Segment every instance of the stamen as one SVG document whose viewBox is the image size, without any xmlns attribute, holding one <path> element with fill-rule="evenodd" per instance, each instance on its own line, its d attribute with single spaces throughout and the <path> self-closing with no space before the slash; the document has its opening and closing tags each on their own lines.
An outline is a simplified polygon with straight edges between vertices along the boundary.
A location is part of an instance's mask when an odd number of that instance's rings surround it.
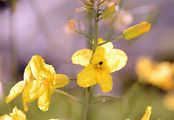
<svg viewBox="0 0 174 120">
<path fill-rule="evenodd" d="M 99 65 L 102 65 L 103 64 L 102 60 L 100 63 L 99 61 Z"/>
</svg>

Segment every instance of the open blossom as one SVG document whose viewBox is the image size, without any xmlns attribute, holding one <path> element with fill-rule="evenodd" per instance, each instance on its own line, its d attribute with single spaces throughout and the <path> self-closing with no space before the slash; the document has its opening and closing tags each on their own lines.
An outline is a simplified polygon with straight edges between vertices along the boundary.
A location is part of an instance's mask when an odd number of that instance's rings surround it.
<svg viewBox="0 0 174 120">
<path fill-rule="evenodd" d="M 95 53 L 93 54 L 92 50 L 87 49 L 83 49 L 78 51 L 73 54 L 72 59 L 72 63 L 77 64 L 79 64 L 86 67 L 78 74 L 77 78 L 77 82 L 79 86 L 84 87 L 89 87 L 94 85 L 98 83 L 100 86 L 103 92 L 110 92 L 108 91 L 112 90 L 112 78 L 111 73 L 117 71 L 121 69 L 126 65 L 127 61 L 127 56 L 122 50 L 113 48 L 113 44 L 109 42 L 101 46 L 97 47 Z M 101 43 L 104 41 L 101 39 L 99 39 L 99 43 Z M 91 64 L 90 62 L 91 60 Z"/>
<path fill-rule="evenodd" d="M 21 110 L 17 109 L 17 107 L 13 108 L 12 114 L 11 112 L 9 115 L 6 114 L 2 116 L 0 116 L 0 120 L 26 120 L 26 116 Z"/>
<path fill-rule="evenodd" d="M 172 64 L 168 62 L 163 62 L 157 63 L 153 61 L 148 58 L 144 57 L 141 57 L 138 61 L 136 66 L 136 70 L 137 74 L 139 77 L 139 81 L 153 85 L 159 88 L 167 91 L 170 90 L 174 89 L 173 72 Z"/>
<path fill-rule="evenodd" d="M 9 94 L 6 99 L 6 101 L 7 103 L 11 101 L 18 95 L 21 93 L 22 93 L 22 97 L 23 101 L 24 109 L 26 111 L 28 110 L 27 103 L 34 101 L 36 99 L 38 99 L 38 104 L 39 108 L 43 111 L 47 111 L 49 107 L 50 102 L 50 98 L 54 90 L 54 89 L 63 87 L 68 84 L 69 80 L 67 76 L 63 74 L 56 74 L 56 73 L 52 65 L 50 65 L 46 64 L 44 60 L 41 56 L 37 55 L 34 55 L 31 59 L 29 63 L 25 69 L 24 76 L 24 80 L 23 80 L 19 82 L 11 89 Z"/>
</svg>

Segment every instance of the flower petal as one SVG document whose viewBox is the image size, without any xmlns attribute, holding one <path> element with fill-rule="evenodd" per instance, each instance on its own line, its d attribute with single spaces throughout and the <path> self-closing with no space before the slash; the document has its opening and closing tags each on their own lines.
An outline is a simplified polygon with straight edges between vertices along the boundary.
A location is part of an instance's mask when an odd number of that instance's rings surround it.
<svg viewBox="0 0 174 120">
<path fill-rule="evenodd" d="M 111 75 L 107 73 L 103 73 L 99 72 L 98 74 L 97 72 L 97 80 L 103 92 L 108 92 L 112 90 L 113 83 L 112 82 L 112 76 Z"/>
<path fill-rule="evenodd" d="M 151 106 L 148 106 L 146 109 L 146 111 L 144 115 L 141 119 L 142 120 L 149 120 L 150 118 L 151 112 L 151 108 L 152 110 Z"/>
<path fill-rule="evenodd" d="M 104 48 L 106 48 L 104 49 L 108 52 L 114 47 L 112 43 L 110 42 L 107 43 L 100 46 Z M 102 42 L 106 42 L 101 38 L 99 38 L 98 41 L 99 44 L 104 43 Z"/>
<path fill-rule="evenodd" d="M 27 83 L 25 88 L 23 92 L 23 101 L 27 102 L 31 102 L 39 97 L 44 91 L 44 84 L 43 86 L 42 81 L 37 80 L 33 80 L 35 81 L 29 82 Z"/>
<path fill-rule="evenodd" d="M 89 65 L 83 69 L 77 76 L 77 84 L 82 87 L 86 87 L 84 88 L 95 85 L 97 83 L 95 73 L 95 71 L 92 65 Z"/>
<path fill-rule="evenodd" d="M 56 79 L 53 80 L 53 84 L 55 88 L 59 88 L 63 87 L 69 83 L 69 79 L 66 75 L 62 74 L 56 74 Z"/>
<path fill-rule="evenodd" d="M 49 89 L 47 88 L 45 88 L 44 92 L 42 94 L 39 98 L 38 101 L 38 105 L 40 109 L 40 110 L 45 111 L 47 111 L 49 107 L 50 101 L 50 96 L 51 94 Z"/>
<path fill-rule="evenodd" d="M 43 73 L 43 67 L 45 63 L 44 64 L 44 60 L 41 56 L 37 55 L 34 55 L 31 59 L 29 63 L 29 64 L 31 68 L 32 73 L 35 78 L 38 79 L 42 78 L 43 74 L 42 71 Z"/>
<path fill-rule="evenodd" d="M 123 68 L 126 64 L 128 59 L 126 53 L 119 49 L 112 49 L 110 52 L 110 54 L 108 54 L 107 59 L 108 65 L 110 69 L 110 73 L 111 72 L 117 71 Z"/>
<path fill-rule="evenodd" d="M 9 116 L 12 116 L 13 120 L 26 120 L 26 116 L 21 110 L 17 109 L 17 107 L 15 107 L 14 109 L 13 107 L 13 112 L 9 114 L 11 115 Z"/>
<path fill-rule="evenodd" d="M 31 70 L 30 65 L 27 65 L 26 69 L 25 67 L 24 76 L 24 80 L 29 82 L 30 81 L 34 80 L 34 77 Z"/>
<path fill-rule="evenodd" d="M 106 54 L 107 56 L 106 51 L 103 47 L 97 47 L 95 52 L 93 56 L 92 63 L 93 65 L 97 64 L 101 61 L 105 61 L 106 59 Z"/>
<path fill-rule="evenodd" d="M 52 78 L 53 80 L 53 78 L 56 73 L 53 66 L 51 65 L 45 64 L 43 67 L 42 71 L 43 73 L 43 77 L 46 78 Z"/>
<path fill-rule="evenodd" d="M 90 60 L 92 56 L 93 52 L 92 54 L 92 50 L 87 49 L 83 49 L 81 50 L 80 50 L 74 53 L 71 58 L 73 64 L 79 64 L 83 66 L 86 66 L 90 64 Z"/>
<path fill-rule="evenodd" d="M 10 116 L 6 114 L 2 116 L 0 116 L 0 120 L 12 120 L 14 119 Z"/>
<path fill-rule="evenodd" d="M 6 97 L 6 102 L 9 103 L 10 102 L 24 90 L 25 84 L 26 82 L 25 81 L 22 81 L 18 82 L 15 86 L 14 85 L 10 91 L 9 95 Z"/>
</svg>

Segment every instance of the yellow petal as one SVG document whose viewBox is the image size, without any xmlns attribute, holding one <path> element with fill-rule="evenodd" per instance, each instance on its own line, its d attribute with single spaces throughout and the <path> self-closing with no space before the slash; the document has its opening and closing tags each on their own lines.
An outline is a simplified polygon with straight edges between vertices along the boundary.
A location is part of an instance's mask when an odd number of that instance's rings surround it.
<svg viewBox="0 0 174 120">
<path fill-rule="evenodd" d="M 43 74 L 42 71 L 43 73 L 43 66 L 45 65 L 44 60 L 41 56 L 37 55 L 34 55 L 31 59 L 29 63 L 31 68 L 32 73 L 35 78 L 38 79 L 42 78 Z"/>
<path fill-rule="evenodd" d="M 53 80 L 53 78 L 56 73 L 53 66 L 51 65 L 45 64 L 43 67 L 42 71 L 43 75 L 42 77 L 45 78 L 52 78 Z"/>
<path fill-rule="evenodd" d="M 83 66 L 86 66 L 90 64 L 90 60 L 92 56 L 93 53 L 92 50 L 87 49 L 84 49 L 80 50 L 74 53 L 71 58 L 73 64 L 79 64 Z"/>
<path fill-rule="evenodd" d="M 141 119 L 142 120 L 149 120 L 150 118 L 151 112 L 151 108 L 152 110 L 151 106 L 148 106 L 146 109 L 146 111 L 144 115 Z"/>
<path fill-rule="evenodd" d="M 4 114 L 6 115 L 0 116 L 0 120 L 13 120 L 11 116 Z"/>
<path fill-rule="evenodd" d="M 66 75 L 62 74 L 56 74 L 56 78 L 54 79 L 53 84 L 55 88 L 59 88 L 63 87 L 69 83 L 69 79 Z"/>
<path fill-rule="evenodd" d="M 35 57 L 34 55 L 29 63 L 32 73 L 36 80 L 37 79 L 48 78 L 52 77 L 52 79 L 55 73 L 54 67 L 51 65 L 46 64 L 44 61 L 44 60 L 41 56 L 37 55 L 35 55 Z"/>
<path fill-rule="evenodd" d="M 169 93 L 164 97 L 163 102 L 163 103 L 168 110 L 170 110 L 174 111 L 174 95 L 172 91 L 171 93 Z"/>
<path fill-rule="evenodd" d="M 97 80 L 103 92 L 108 92 L 112 90 L 113 83 L 112 82 L 112 76 L 110 74 L 106 73 L 98 72 L 97 75 Z"/>
<path fill-rule="evenodd" d="M 151 74 L 149 76 L 148 82 L 151 84 L 156 86 L 164 90 L 168 91 L 173 90 L 174 86 L 174 85 L 173 77 L 171 69 L 171 64 L 167 62 L 163 62 L 159 63 L 159 64 L 155 66 L 155 68 Z"/>
<path fill-rule="evenodd" d="M 93 66 L 94 64 L 98 64 L 99 62 L 107 60 L 106 59 L 106 54 L 107 56 L 106 51 L 103 47 L 97 47 L 95 52 L 93 56 L 92 62 Z"/>
<path fill-rule="evenodd" d="M 29 81 L 27 82 L 34 80 L 34 77 L 32 73 L 31 69 L 29 65 L 27 65 L 26 69 L 25 67 L 24 76 L 24 80 Z"/>
<path fill-rule="evenodd" d="M 6 102 L 9 103 L 10 102 L 17 96 L 22 92 L 25 86 L 25 81 L 22 81 L 18 82 L 15 86 L 14 85 L 10 91 L 9 95 L 6 97 Z"/>
<path fill-rule="evenodd" d="M 38 105 L 40 109 L 40 110 L 45 111 L 47 111 L 49 107 L 50 101 L 50 92 L 48 88 L 45 88 L 45 90 L 39 98 L 38 101 Z"/>
<path fill-rule="evenodd" d="M 92 65 L 89 65 L 83 69 L 77 76 L 77 84 L 80 86 L 85 88 L 91 86 L 95 85 L 97 83 L 96 78 L 95 71 Z"/>
<path fill-rule="evenodd" d="M 142 23 L 138 24 L 126 29 L 126 30 L 123 31 L 124 38 L 127 40 L 130 40 L 140 36 L 145 33 L 150 31 L 151 27 L 151 24 L 147 22 L 140 22 Z"/>
<path fill-rule="evenodd" d="M 44 84 L 43 86 L 42 81 L 36 80 L 33 81 L 28 83 L 27 83 L 25 88 L 23 92 L 23 101 L 26 102 L 31 102 L 39 97 L 44 91 Z"/>
<path fill-rule="evenodd" d="M 16 107 L 14 108 L 12 113 L 10 113 L 10 116 L 12 116 L 13 120 L 26 120 L 26 115 L 20 110 L 16 108 L 18 107 Z"/>
<path fill-rule="evenodd" d="M 110 42 L 107 43 L 100 46 L 104 48 L 106 48 L 104 49 L 108 52 L 113 48 L 113 44 Z M 98 44 L 100 44 L 104 42 L 106 42 L 101 38 L 98 39 Z"/>
<path fill-rule="evenodd" d="M 147 57 L 142 57 L 138 58 L 136 65 L 136 72 L 139 78 L 138 80 L 141 82 L 145 82 L 145 84 L 148 80 L 150 75 L 152 74 L 154 66 L 155 65 L 151 59 Z"/>
<path fill-rule="evenodd" d="M 110 54 L 108 54 L 107 59 L 107 63 L 109 67 L 111 73 L 112 72 L 117 71 L 123 68 L 126 64 L 128 59 L 126 53 L 119 49 L 112 49 L 110 52 Z"/>
</svg>

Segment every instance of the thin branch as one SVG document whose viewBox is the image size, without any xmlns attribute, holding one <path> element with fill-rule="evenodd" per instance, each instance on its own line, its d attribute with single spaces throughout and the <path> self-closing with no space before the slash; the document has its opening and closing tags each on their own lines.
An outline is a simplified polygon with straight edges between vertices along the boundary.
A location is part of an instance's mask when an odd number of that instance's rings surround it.
<svg viewBox="0 0 174 120">
<path fill-rule="evenodd" d="M 69 78 L 69 80 L 77 80 L 77 78 Z"/>
<path fill-rule="evenodd" d="M 92 39 L 88 34 L 82 31 L 76 30 L 74 31 L 82 35 L 84 35 L 91 44 L 93 44 Z"/>
<path fill-rule="evenodd" d="M 121 97 L 117 96 L 109 96 L 103 95 L 94 96 L 97 98 L 104 98 L 106 100 L 117 100 Z"/>
<path fill-rule="evenodd" d="M 55 88 L 55 92 L 63 95 L 81 104 L 81 101 L 77 98 L 71 95 L 66 92 L 56 89 Z"/>
<path fill-rule="evenodd" d="M 101 0 L 103 1 L 100 1 L 99 5 L 103 4 L 105 1 L 106 0 Z"/>
<path fill-rule="evenodd" d="M 104 42 L 98 45 L 100 46 L 105 44 L 109 42 L 112 42 L 113 41 L 122 39 L 124 36 L 123 35 L 119 36 L 110 40 Z"/>
</svg>

